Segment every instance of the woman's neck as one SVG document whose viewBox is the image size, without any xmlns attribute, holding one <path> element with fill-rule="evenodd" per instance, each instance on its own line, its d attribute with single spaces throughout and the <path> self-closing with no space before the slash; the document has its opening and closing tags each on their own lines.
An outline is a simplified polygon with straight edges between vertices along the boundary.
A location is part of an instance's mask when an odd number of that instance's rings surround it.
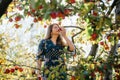
<svg viewBox="0 0 120 80">
<path fill-rule="evenodd" d="M 51 41 L 52 40 L 55 45 L 58 37 L 57 35 L 56 35 L 52 35 Z"/>
</svg>

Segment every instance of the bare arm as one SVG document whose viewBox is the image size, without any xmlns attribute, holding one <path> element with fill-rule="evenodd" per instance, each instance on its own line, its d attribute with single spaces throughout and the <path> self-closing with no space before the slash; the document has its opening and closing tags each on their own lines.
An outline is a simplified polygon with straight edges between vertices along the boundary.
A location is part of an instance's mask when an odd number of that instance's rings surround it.
<svg viewBox="0 0 120 80">
<path fill-rule="evenodd" d="M 39 77 L 41 69 L 42 62 L 39 58 L 39 60 L 37 60 L 37 67 L 38 71 L 37 69 L 37 74 Z"/>
<path fill-rule="evenodd" d="M 67 43 L 66 46 L 68 46 L 70 51 L 74 51 L 75 50 L 74 43 L 73 45 L 72 41 L 69 40 L 67 36 L 65 36 L 64 39 L 65 39 Z"/>
<path fill-rule="evenodd" d="M 41 58 L 37 58 L 37 62 L 36 60 L 37 66 L 36 65 L 37 68 L 37 75 L 39 76 L 40 75 L 42 62 Z M 39 51 L 37 56 L 41 54 L 43 52 Z"/>
<path fill-rule="evenodd" d="M 44 58 L 44 54 L 43 56 L 44 52 L 44 48 L 45 42 L 44 44 L 44 39 L 42 40 L 41 41 L 38 47 L 38 51 L 36 57 L 36 62 L 37 72 L 37 76 L 40 77 L 41 77 L 41 70 L 42 62 Z"/>
<path fill-rule="evenodd" d="M 68 46 L 70 51 L 74 51 L 75 49 L 73 42 L 69 40 L 69 39 L 66 35 L 66 31 L 62 26 L 61 30 L 62 28 L 61 32 L 61 36 L 62 35 L 66 42 L 66 46 Z"/>
</svg>

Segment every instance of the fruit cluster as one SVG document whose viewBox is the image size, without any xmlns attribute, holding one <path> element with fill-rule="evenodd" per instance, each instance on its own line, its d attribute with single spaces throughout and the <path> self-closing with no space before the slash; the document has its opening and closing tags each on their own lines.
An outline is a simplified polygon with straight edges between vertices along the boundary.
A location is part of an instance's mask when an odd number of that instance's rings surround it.
<svg viewBox="0 0 120 80">
<path fill-rule="evenodd" d="M 12 22 L 14 20 L 16 22 L 21 20 L 22 16 L 18 15 L 13 19 L 14 18 L 9 18 L 9 21 Z"/>
<path fill-rule="evenodd" d="M 12 68 L 9 68 L 5 69 L 4 74 L 13 73 L 18 70 L 19 72 L 23 72 L 23 68 L 19 67 L 20 66 L 16 66 Z"/>
<path fill-rule="evenodd" d="M 108 44 L 102 41 L 101 40 L 100 45 L 102 45 L 103 46 L 105 50 L 109 50 L 109 48 Z"/>
<path fill-rule="evenodd" d="M 64 19 L 65 17 L 66 16 L 70 14 L 71 10 L 69 9 L 64 9 L 64 11 L 62 12 L 60 11 L 56 12 L 52 12 L 51 11 L 50 16 L 52 19 L 56 19 L 57 17 L 60 18 Z"/>
<path fill-rule="evenodd" d="M 97 33 L 93 33 L 91 36 L 91 40 L 96 40 L 98 38 L 98 34 Z"/>
</svg>

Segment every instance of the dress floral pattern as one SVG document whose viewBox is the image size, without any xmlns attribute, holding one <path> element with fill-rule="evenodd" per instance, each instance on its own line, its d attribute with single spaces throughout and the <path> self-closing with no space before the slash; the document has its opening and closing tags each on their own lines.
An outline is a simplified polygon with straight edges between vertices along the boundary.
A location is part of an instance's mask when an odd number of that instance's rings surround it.
<svg viewBox="0 0 120 80">
<path fill-rule="evenodd" d="M 65 78 L 67 78 L 66 74 L 67 76 L 66 70 L 67 70 L 64 60 L 65 59 L 61 56 L 64 55 L 64 50 L 63 52 L 64 47 L 60 45 L 56 44 L 56 45 L 49 39 L 45 40 L 44 38 L 43 41 L 42 39 L 39 45 L 38 50 L 37 59 L 40 59 L 44 61 L 44 64 L 43 75 L 46 79 L 47 80 L 68 80 Z"/>
</svg>

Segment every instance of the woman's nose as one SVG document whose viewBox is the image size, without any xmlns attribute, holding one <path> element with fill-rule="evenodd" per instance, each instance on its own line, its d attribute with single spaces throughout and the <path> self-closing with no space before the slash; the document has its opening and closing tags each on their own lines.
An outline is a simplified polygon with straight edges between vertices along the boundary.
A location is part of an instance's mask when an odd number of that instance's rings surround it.
<svg viewBox="0 0 120 80">
<path fill-rule="evenodd" d="M 59 30 L 59 28 L 56 29 Z"/>
</svg>

